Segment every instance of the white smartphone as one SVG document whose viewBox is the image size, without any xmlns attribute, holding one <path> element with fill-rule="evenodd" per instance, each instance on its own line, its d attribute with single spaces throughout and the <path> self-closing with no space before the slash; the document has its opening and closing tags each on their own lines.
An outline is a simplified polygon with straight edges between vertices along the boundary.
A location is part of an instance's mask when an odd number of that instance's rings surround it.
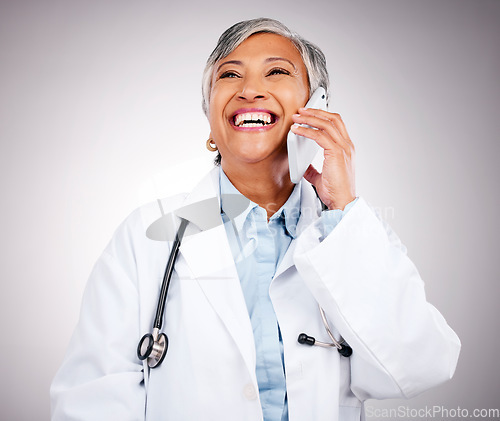
<svg viewBox="0 0 500 421">
<path fill-rule="evenodd" d="M 322 148 L 313 140 L 296 134 L 290 131 L 287 137 L 287 144 L 290 178 L 293 183 L 298 183 L 313 160 L 317 152 Z M 326 97 L 325 88 L 319 87 L 312 95 L 304 108 L 313 108 L 327 110 Z M 304 125 L 306 127 L 310 126 Z"/>
</svg>

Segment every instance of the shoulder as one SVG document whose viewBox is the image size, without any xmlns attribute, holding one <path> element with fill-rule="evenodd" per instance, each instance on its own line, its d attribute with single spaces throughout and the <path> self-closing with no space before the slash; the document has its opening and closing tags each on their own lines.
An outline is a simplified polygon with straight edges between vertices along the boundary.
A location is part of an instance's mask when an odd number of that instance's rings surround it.
<svg viewBox="0 0 500 421">
<path fill-rule="evenodd" d="M 147 203 L 139 207 L 129 214 L 116 230 L 106 250 L 112 254 L 114 254 L 124 248 L 128 250 L 136 250 L 140 248 L 148 249 L 160 243 L 163 244 L 174 239 L 176 230 L 178 223 L 178 219 L 175 215 L 178 210 L 186 205 L 195 201 L 204 199 L 210 196 L 211 192 L 217 192 L 218 184 L 218 168 L 214 168 L 198 182 L 197 186 L 192 191 L 173 195 Z"/>
<path fill-rule="evenodd" d="M 105 250 L 105 253 L 115 256 L 122 256 L 125 254 L 135 254 L 136 250 L 144 247 L 148 248 L 151 244 L 165 241 L 168 238 L 156 238 L 151 235 L 151 228 L 163 220 L 183 203 L 188 193 L 168 197 L 144 204 L 133 211 L 124 219 L 116 229 L 112 237 Z"/>
</svg>

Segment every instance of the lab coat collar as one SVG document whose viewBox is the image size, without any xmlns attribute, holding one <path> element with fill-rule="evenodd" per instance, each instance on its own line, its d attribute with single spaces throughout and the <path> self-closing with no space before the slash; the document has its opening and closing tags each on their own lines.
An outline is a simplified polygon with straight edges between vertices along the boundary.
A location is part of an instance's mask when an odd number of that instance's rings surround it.
<svg viewBox="0 0 500 421">
<path fill-rule="evenodd" d="M 219 178 L 218 168 L 216 167 L 207 174 L 185 199 L 180 209 L 176 214 L 188 220 L 191 231 L 184 238 L 180 248 L 180 253 L 185 255 L 187 261 L 195 277 L 202 278 L 217 272 L 227 270 L 237 272 L 234 263 L 220 213 Z M 201 204 L 200 211 L 195 214 L 183 214 L 182 209 L 194 208 Z M 205 220 L 216 221 L 208 230 L 203 226 Z M 209 206 L 203 205 L 209 202 Z M 201 211 L 204 215 L 198 215 Z"/>
<path fill-rule="evenodd" d="M 220 223 L 211 229 L 203 230 L 185 237 L 179 249 L 179 258 L 183 258 L 211 306 L 218 315 L 232 337 L 241 354 L 255 385 L 257 384 L 255 373 L 256 362 L 253 332 L 240 283 L 220 213 L 219 180 L 219 168 L 214 168 L 193 190 L 184 200 L 183 207 L 188 207 L 200 203 L 208 199 L 217 198 L 218 206 L 214 207 L 210 206 L 207 212 L 215 212 L 214 218 L 218 218 Z M 198 221 L 192 221 L 194 225 Z"/>
</svg>

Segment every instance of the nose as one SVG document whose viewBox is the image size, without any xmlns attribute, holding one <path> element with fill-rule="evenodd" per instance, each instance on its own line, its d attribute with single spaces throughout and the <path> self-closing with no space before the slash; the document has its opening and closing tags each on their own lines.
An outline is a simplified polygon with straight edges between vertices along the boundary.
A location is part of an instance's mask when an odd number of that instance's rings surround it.
<svg viewBox="0 0 500 421">
<path fill-rule="evenodd" d="M 239 93 L 238 94 L 238 99 L 245 100 L 251 102 L 261 99 L 265 99 L 267 97 L 267 93 L 263 84 L 259 77 L 255 76 L 247 76 L 244 80 Z"/>
</svg>

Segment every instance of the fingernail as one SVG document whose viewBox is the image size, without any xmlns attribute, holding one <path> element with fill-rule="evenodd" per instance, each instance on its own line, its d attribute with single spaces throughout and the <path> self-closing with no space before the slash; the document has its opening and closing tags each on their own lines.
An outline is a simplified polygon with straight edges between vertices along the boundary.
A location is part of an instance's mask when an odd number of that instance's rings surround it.
<svg viewBox="0 0 500 421">
<path fill-rule="evenodd" d="M 300 114 L 293 114 L 293 117 L 300 117 Z"/>
</svg>

